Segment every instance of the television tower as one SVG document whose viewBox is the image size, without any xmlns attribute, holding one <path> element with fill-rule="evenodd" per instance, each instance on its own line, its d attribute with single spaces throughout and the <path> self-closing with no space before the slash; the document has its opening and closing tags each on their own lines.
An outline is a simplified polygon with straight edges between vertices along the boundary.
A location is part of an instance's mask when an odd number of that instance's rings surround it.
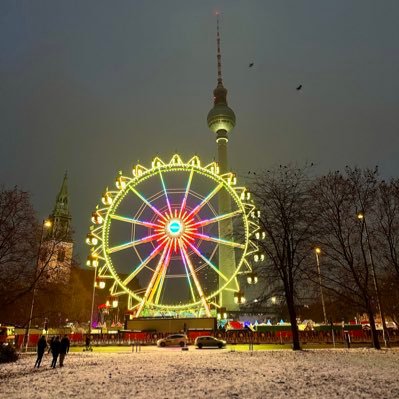
<svg viewBox="0 0 399 399">
<path fill-rule="evenodd" d="M 227 99 L 227 89 L 223 86 L 221 60 L 220 38 L 219 21 L 219 14 L 217 14 L 217 34 L 216 38 L 217 46 L 217 85 L 213 92 L 214 98 L 214 104 L 207 117 L 208 128 L 215 133 L 218 153 L 218 162 L 221 175 L 229 172 L 228 165 L 228 158 L 227 145 L 230 131 L 234 128 L 236 119 L 233 110 L 228 106 Z M 235 273 L 236 266 L 235 249 L 228 246 L 219 245 L 218 254 L 220 271 L 225 275 L 231 275 Z M 234 292 L 229 290 L 224 290 L 219 299 L 220 305 L 231 311 L 238 310 L 238 305 L 234 300 Z M 233 227 L 231 219 L 227 219 L 219 222 L 219 233 L 221 238 L 231 241 L 233 241 Z M 226 191 L 222 190 L 219 194 L 218 201 L 219 213 L 224 214 L 231 212 L 231 207 L 230 196 Z M 236 291 L 237 285 L 235 279 L 233 279 L 228 288 Z M 219 285 L 226 283 L 219 277 Z"/>
</svg>

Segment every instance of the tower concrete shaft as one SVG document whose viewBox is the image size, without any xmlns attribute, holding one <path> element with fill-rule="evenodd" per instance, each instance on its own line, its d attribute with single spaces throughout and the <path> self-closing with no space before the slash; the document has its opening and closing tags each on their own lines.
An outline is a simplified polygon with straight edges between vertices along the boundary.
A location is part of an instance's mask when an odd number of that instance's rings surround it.
<svg viewBox="0 0 399 399">
<path fill-rule="evenodd" d="M 207 119 L 208 126 L 216 135 L 216 139 L 218 151 L 218 161 L 220 173 L 223 174 L 228 172 L 228 153 L 227 149 L 228 135 L 235 125 L 235 115 L 233 111 L 227 104 L 227 90 L 224 86 L 222 77 L 219 23 L 219 18 L 217 15 L 217 85 L 213 92 L 214 96 L 214 107 L 209 111 Z M 219 245 L 218 254 L 218 262 L 220 271 L 225 275 L 230 276 L 234 274 L 236 269 L 236 264 L 235 249 L 225 245 Z M 228 285 L 229 290 L 224 290 L 219 299 L 220 305 L 224 307 L 228 310 L 237 310 L 238 306 L 234 300 L 234 290 L 238 289 L 235 279 Z M 219 236 L 223 239 L 233 241 L 233 226 L 231 218 L 219 222 Z M 219 212 L 223 214 L 231 212 L 231 201 L 228 192 L 223 190 L 219 194 L 218 201 Z M 219 277 L 219 285 L 223 285 L 225 281 Z"/>
<path fill-rule="evenodd" d="M 236 264 L 235 249 L 229 246 L 221 245 L 220 244 L 218 253 L 219 257 L 219 266 L 220 270 L 224 275 L 229 276 L 235 274 Z M 228 172 L 228 155 L 227 146 L 228 140 L 224 138 L 217 138 L 218 158 L 220 173 L 223 174 Z M 226 219 L 219 222 L 219 236 L 223 239 L 230 241 L 234 241 L 233 232 L 233 226 L 232 219 Z M 222 190 L 219 194 L 218 202 L 219 212 L 221 214 L 226 214 L 231 212 L 231 198 L 227 191 Z M 238 305 L 234 301 L 234 292 L 229 290 L 227 291 L 224 290 L 221 295 L 220 301 L 220 305 L 224 307 L 228 310 L 238 310 Z M 235 290 L 237 286 L 235 279 L 230 284 L 228 288 Z M 219 277 L 219 285 L 224 284 L 224 280 Z"/>
</svg>

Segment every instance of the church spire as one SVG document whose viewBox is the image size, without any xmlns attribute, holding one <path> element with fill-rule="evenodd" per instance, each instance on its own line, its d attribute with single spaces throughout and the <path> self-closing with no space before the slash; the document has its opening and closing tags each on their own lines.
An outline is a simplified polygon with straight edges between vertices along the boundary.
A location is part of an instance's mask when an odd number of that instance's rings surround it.
<svg viewBox="0 0 399 399">
<path fill-rule="evenodd" d="M 67 179 L 68 181 L 67 171 L 65 171 L 63 182 L 60 190 L 57 196 L 56 201 L 55 207 L 53 213 L 54 215 L 63 216 L 69 216 L 69 208 L 68 203 L 69 201 L 68 194 Z"/>
<path fill-rule="evenodd" d="M 52 213 L 49 217 L 52 226 L 47 230 L 44 238 L 43 247 L 44 259 L 41 264 L 43 271 L 43 276 L 46 276 L 46 283 L 60 283 L 65 284 L 69 281 L 71 274 L 72 263 L 73 245 L 71 223 L 71 216 L 69 210 L 68 181 L 67 171 L 65 173 L 61 187 L 56 199 L 55 205 Z"/>
<path fill-rule="evenodd" d="M 52 227 L 50 232 L 49 230 L 49 236 L 61 238 L 66 241 L 71 240 L 71 230 L 70 226 L 71 220 L 71 216 L 69 210 L 68 181 L 67 171 L 65 173 L 62 184 L 59 192 L 56 198 L 56 202 L 52 214 L 50 215 L 50 219 L 52 222 Z"/>
</svg>

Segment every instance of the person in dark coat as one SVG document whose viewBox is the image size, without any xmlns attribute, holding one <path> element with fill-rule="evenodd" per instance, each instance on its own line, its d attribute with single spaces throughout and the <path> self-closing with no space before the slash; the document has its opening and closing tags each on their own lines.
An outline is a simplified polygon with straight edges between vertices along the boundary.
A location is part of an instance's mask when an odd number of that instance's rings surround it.
<svg viewBox="0 0 399 399">
<path fill-rule="evenodd" d="M 39 368 L 42 360 L 42 358 L 47 347 L 47 343 L 46 339 L 44 335 L 43 334 L 39 340 L 38 339 L 37 350 L 37 359 L 35 363 L 35 367 Z"/>
<path fill-rule="evenodd" d="M 85 344 L 86 345 L 85 349 L 86 351 L 90 350 L 90 341 L 91 343 L 90 336 L 88 335 L 86 335 Z"/>
<path fill-rule="evenodd" d="M 60 367 L 63 367 L 63 364 L 66 354 L 69 352 L 70 342 L 66 334 L 65 336 L 61 339 L 60 346 Z"/>
<path fill-rule="evenodd" d="M 53 345 L 53 343 L 55 339 L 54 335 L 53 337 L 51 337 L 49 345 L 49 348 L 47 353 L 50 353 L 51 351 L 51 349 Z"/>
<path fill-rule="evenodd" d="M 50 347 L 53 357 L 53 359 L 51 365 L 52 368 L 55 368 L 57 363 L 58 357 L 60 353 L 61 345 L 60 340 L 58 335 L 51 344 L 51 347 Z"/>
</svg>

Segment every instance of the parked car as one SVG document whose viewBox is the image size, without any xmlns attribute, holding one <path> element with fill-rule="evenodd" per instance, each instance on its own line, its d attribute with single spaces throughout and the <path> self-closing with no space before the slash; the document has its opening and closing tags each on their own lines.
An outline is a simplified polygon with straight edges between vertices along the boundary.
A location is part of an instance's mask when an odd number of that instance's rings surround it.
<svg viewBox="0 0 399 399">
<path fill-rule="evenodd" d="M 171 334 L 173 335 L 168 335 L 167 337 L 159 339 L 157 342 L 157 346 L 159 347 L 174 346 L 178 346 L 183 347 L 187 345 L 187 336 L 184 334 Z"/>
<path fill-rule="evenodd" d="M 0 345 L 14 345 L 15 343 L 15 330 L 14 326 L 1 326 L 0 324 Z"/>
<path fill-rule="evenodd" d="M 218 339 L 212 336 L 200 336 L 195 339 L 195 345 L 200 349 L 204 347 L 215 347 L 222 348 L 226 346 L 226 341 Z"/>
</svg>

